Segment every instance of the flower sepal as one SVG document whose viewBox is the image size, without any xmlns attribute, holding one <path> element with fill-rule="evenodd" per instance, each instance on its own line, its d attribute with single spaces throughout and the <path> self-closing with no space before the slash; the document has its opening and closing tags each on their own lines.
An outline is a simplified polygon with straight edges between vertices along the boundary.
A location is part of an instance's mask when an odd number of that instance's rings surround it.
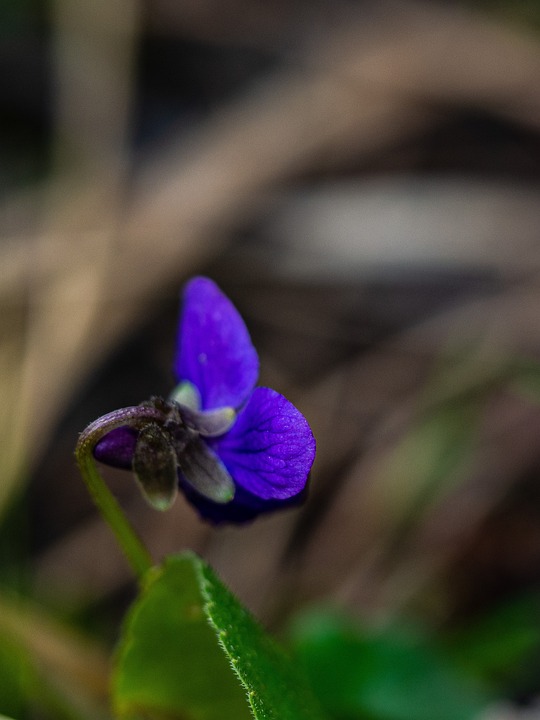
<svg viewBox="0 0 540 720">
<path fill-rule="evenodd" d="M 142 492 L 143 496 L 154 509 L 162 511 L 168 510 L 174 502 L 178 493 L 177 464 L 174 447 L 167 433 L 156 423 L 149 423 L 142 428 L 137 438 L 133 456 L 133 471 Z"/>
<path fill-rule="evenodd" d="M 154 397 L 136 407 L 118 410 L 99 419 L 99 434 L 93 443 L 93 455 L 99 461 L 119 467 L 127 467 L 133 471 L 144 497 L 155 510 L 168 510 L 176 499 L 179 482 L 178 477 L 179 472 L 199 495 L 209 501 L 220 504 L 231 502 L 235 494 L 235 484 L 230 474 L 217 455 L 201 438 L 224 434 L 234 423 L 237 415 L 232 408 L 223 408 L 212 411 L 196 411 L 160 397 Z"/>
</svg>

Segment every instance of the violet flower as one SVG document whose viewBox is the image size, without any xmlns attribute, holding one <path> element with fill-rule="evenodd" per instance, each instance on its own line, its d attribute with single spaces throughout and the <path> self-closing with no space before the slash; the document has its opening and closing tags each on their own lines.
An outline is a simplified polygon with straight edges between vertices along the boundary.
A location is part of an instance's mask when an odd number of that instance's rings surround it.
<svg viewBox="0 0 540 720">
<path fill-rule="evenodd" d="M 179 384 L 168 399 L 153 398 L 139 406 L 116 411 L 100 419 L 104 434 L 93 448 L 94 457 L 105 464 L 133 470 L 147 499 L 156 507 L 164 509 L 171 504 L 179 487 L 203 518 L 215 522 L 243 522 L 263 513 L 301 502 L 304 497 L 309 474 L 315 455 L 315 440 L 306 419 L 284 396 L 269 388 L 255 387 L 259 368 L 258 357 L 245 325 L 236 308 L 211 280 L 199 276 L 186 285 L 174 369 Z"/>
</svg>

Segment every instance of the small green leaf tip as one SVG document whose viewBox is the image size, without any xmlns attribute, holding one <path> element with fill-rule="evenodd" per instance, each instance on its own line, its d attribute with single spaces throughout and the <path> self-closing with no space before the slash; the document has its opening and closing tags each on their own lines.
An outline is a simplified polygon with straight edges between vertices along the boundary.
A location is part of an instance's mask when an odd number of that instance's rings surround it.
<svg viewBox="0 0 540 720">
<path fill-rule="evenodd" d="M 201 406 L 201 400 L 199 392 L 195 385 L 188 381 L 184 381 L 177 385 L 170 395 L 170 400 L 194 411 L 198 411 Z"/>
</svg>

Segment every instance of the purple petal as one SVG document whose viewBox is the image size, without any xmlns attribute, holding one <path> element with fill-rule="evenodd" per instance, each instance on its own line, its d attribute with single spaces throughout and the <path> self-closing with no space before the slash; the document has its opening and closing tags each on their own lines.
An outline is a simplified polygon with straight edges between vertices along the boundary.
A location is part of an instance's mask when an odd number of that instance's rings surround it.
<svg viewBox="0 0 540 720">
<path fill-rule="evenodd" d="M 303 415 L 286 398 L 275 391 L 267 388 L 257 388 L 231 430 L 221 438 L 209 441 L 231 474 L 237 486 L 263 501 L 288 499 L 300 493 L 305 487 L 315 455 L 315 440 L 309 425 Z"/>
<path fill-rule="evenodd" d="M 246 402 L 256 382 L 258 375 L 258 357 L 241 316 L 230 301 L 211 280 L 199 276 L 188 283 L 184 292 L 184 302 L 179 335 L 179 343 L 175 365 L 175 371 L 179 381 L 189 381 L 197 387 L 201 396 L 203 410 L 213 409 L 226 406 L 238 409 Z"/>
<path fill-rule="evenodd" d="M 99 461 L 105 464 L 115 467 L 125 469 L 131 469 L 133 457 L 138 436 L 138 432 L 132 428 L 127 426 L 113 429 L 101 439 L 95 446 L 93 450 L 94 457 Z"/>
</svg>

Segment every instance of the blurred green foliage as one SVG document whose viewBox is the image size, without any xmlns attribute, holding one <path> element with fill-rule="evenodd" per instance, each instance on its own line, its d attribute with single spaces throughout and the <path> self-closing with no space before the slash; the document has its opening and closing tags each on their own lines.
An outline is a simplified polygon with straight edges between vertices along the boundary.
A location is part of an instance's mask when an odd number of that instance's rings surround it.
<svg viewBox="0 0 540 720">
<path fill-rule="evenodd" d="M 540 2 L 537 0 L 471 0 L 467 3 L 470 7 L 495 14 L 499 18 L 507 19 L 512 22 L 516 22 L 540 30 Z"/>
<path fill-rule="evenodd" d="M 503 603 L 492 609 L 450 636 L 447 646 L 450 653 L 468 675 L 479 680 L 494 691 L 511 693 L 513 689 L 519 688 L 526 665 L 540 649 L 540 597 L 536 594 L 526 594 Z"/>
<path fill-rule="evenodd" d="M 382 628 L 369 628 L 333 612 L 314 611 L 298 617 L 292 629 L 292 643 L 324 708 L 333 719 L 341 720 L 470 720 L 487 706 L 490 696 L 485 689 L 465 675 L 437 643 L 428 636 L 404 625 Z"/>
</svg>

